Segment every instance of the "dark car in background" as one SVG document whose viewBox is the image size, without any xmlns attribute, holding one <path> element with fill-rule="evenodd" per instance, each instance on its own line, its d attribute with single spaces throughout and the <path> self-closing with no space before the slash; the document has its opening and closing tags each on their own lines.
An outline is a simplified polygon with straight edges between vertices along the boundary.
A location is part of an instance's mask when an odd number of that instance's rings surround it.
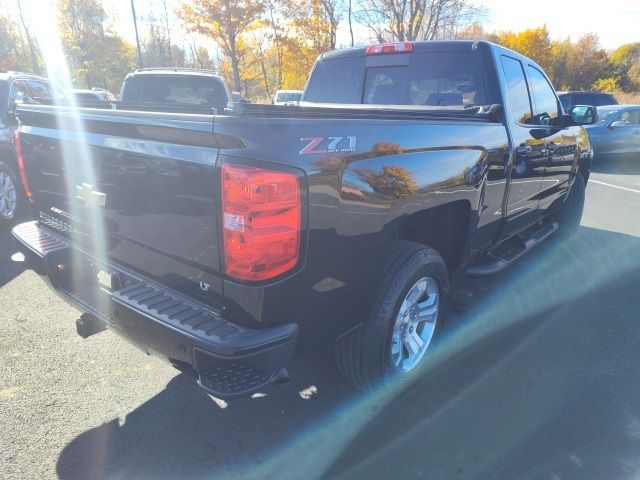
<svg viewBox="0 0 640 480">
<path fill-rule="evenodd" d="M 621 161 L 640 160 L 640 105 L 613 105 L 597 107 L 597 122 L 586 127 L 594 154 L 594 160 Z"/>
<path fill-rule="evenodd" d="M 230 102 L 233 102 L 233 96 L 224 79 L 211 71 L 192 69 L 164 68 L 144 68 L 127 75 L 124 81 L 121 92 L 121 101 L 138 104 L 150 104 L 166 106 L 179 106 L 208 107 L 222 109 L 227 108 Z"/>
<path fill-rule="evenodd" d="M 54 98 L 65 98 L 64 94 L 61 89 L 52 85 L 48 80 L 37 76 L 16 72 L 0 73 L 0 226 L 11 224 L 22 209 L 25 199 L 23 189 L 19 180 L 22 173 L 15 151 L 14 134 L 19 125 L 15 112 L 17 104 L 53 103 Z"/>
<path fill-rule="evenodd" d="M 565 111 L 569 112 L 573 106 L 578 105 L 600 106 L 611 105 L 618 105 L 618 102 L 613 94 L 604 92 L 582 91 L 570 91 L 566 92 L 558 92 L 559 98 Z"/>
<path fill-rule="evenodd" d="M 99 88 L 93 88 L 91 89 L 70 89 L 65 92 L 67 96 L 72 97 L 76 100 L 80 102 L 90 101 L 105 101 L 109 102 L 113 101 L 117 101 L 117 96 L 105 89 Z"/>
</svg>

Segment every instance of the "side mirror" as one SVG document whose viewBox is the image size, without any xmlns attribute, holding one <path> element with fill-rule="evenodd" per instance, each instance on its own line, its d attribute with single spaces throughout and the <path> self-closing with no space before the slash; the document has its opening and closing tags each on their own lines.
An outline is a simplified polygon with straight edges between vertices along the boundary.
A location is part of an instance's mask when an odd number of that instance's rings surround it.
<svg viewBox="0 0 640 480">
<path fill-rule="evenodd" d="M 597 111 L 594 106 L 580 105 L 576 105 L 571 108 L 570 113 L 571 118 L 574 125 L 590 125 L 595 123 L 597 118 Z"/>
<path fill-rule="evenodd" d="M 611 129 L 623 127 L 627 126 L 626 125 L 626 123 L 622 121 L 618 120 L 619 121 L 615 121 L 610 124 L 609 127 Z"/>
<path fill-rule="evenodd" d="M 15 99 L 11 98 L 9 101 L 9 102 L 7 110 L 7 114 L 11 115 L 15 115 L 17 106 L 17 103 Z"/>
</svg>

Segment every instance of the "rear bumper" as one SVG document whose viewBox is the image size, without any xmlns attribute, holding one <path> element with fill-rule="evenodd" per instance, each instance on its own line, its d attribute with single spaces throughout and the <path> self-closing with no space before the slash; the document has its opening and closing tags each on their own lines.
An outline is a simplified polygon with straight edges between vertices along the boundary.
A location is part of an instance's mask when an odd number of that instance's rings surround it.
<svg viewBox="0 0 640 480">
<path fill-rule="evenodd" d="M 12 233 L 24 257 L 25 266 L 43 276 L 50 287 L 71 304 L 86 312 L 148 353 L 164 357 L 181 370 L 195 373 L 201 386 L 215 396 L 231 396 L 247 394 L 262 388 L 271 382 L 288 362 L 294 350 L 297 336 L 297 324 L 287 324 L 265 329 L 251 329 L 237 325 L 223 318 L 221 313 L 150 280 L 120 265 L 98 259 L 71 245 L 69 241 L 34 222 L 27 222 L 14 227 Z M 102 276 L 102 281 L 98 281 L 98 271 Z"/>
</svg>

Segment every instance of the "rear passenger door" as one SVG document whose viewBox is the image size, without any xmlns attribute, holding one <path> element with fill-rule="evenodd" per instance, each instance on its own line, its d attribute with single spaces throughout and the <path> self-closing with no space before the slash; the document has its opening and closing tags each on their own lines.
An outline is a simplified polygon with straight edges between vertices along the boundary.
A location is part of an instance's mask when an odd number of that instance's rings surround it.
<svg viewBox="0 0 640 480">
<path fill-rule="evenodd" d="M 543 180 L 541 185 L 539 209 L 543 212 L 556 200 L 562 197 L 567 191 L 569 187 L 570 176 L 577 157 L 577 140 L 576 135 L 578 127 L 569 127 L 562 129 L 555 126 L 561 113 L 560 105 L 554 90 L 545 76 L 536 66 L 527 65 L 527 73 L 533 100 L 534 114 L 530 122 L 533 126 L 532 133 L 544 143 L 544 147 L 541 151 L 544 168 Z"/>
</svg>

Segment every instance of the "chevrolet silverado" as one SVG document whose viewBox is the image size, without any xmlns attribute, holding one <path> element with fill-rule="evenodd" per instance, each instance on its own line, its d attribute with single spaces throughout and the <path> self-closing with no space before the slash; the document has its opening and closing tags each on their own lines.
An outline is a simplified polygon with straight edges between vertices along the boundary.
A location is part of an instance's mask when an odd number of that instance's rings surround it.
<svg viewBox="0 0 640 480">
<path fill-rule="evenodd" d="M 566 115 L 549 80 L 536 62 L 489 42 L 435 41 L 380 44 L 329 52 L 317 59 L 299 106 L 243 105 L 200 112 L 160 111 L 115 103 L 111 109 L 24 105 L 18 109 L 21 126 L 14 139 L 24 186 L 38 220 L 14 226 L 13 233 L 21 252 L 15 259 L 41 274 L 62 297 L 84 312 L 76 322 L 83 338 L 108 328 L 193 376 L 206 391 L 217 396 L 242 395 L 287 379 L 287 362 L 313 349 L 334 343 L 338 367 L 348 380 L 364 390 L 415 377 L 444 321 L 450 287 L 461 274 L 480 276 L 496 273 L 548 237 L 567 238 L 580 224 L 592 153 L 583 125 L 595 121 L 594 107 L 576 106 Z"/>
</svg>

